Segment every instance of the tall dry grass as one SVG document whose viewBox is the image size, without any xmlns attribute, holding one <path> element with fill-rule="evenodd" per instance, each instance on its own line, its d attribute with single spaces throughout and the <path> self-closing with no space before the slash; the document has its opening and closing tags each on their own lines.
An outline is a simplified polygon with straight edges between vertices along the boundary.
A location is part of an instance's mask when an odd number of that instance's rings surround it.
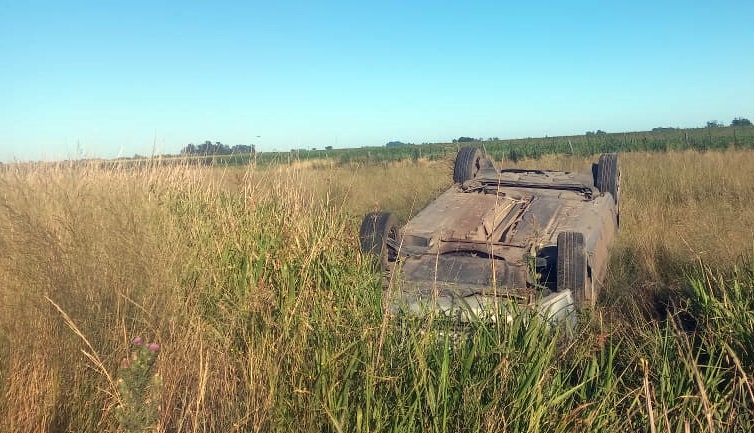
<svg viewBox="0 0 754 433">
<path fill-rule="evenodd" d="M 714 339 L 687 342 L 680 322 L 652 322 L 624 305 L 617 329 L 596 321 L 577 336 L 564 338 L 545 325 L 522 319 L 512 324 L 478 328 L 463 345 L 422 322 L 397 322 L 381 314 L 380 279 L 362 265 L 355 234 L 363 213 L 378 208 L 395 210 L 404 222 L 451 183 L 452 161 L 381 164 L 375 166 L 341 165 L 325 161 L 265 168 L 143 167 L 53 164 L 7 166 L 0 174 L 0 409 L 0 431 L 113 431 L 119 429 L 113 408 L 118 404 L 117 370 L 133 336 L 142 336 L 163 345 L 156 366 L 162 380 L 161 412 L 156 431 L 425 431 L 429 430 L 554 431 L 635 429 L 673 431 L 676 425 L 720 431 L 742 425 L 749 417 L 725 424 L 728 414 L 752 409 L 745 382 L 752 374 L 750 361 L 736 344 L 718 350 Z M 605 313 L 613 314 L 617 303 L 636 305 L 636 293 L 656 294 L 647 288 L 687 286 L 685 277 L 699 261 L 724 272 L 751 252 L 752 152 L 731 151 L 718 153 L 623 154 L 622 230 L 613 260 Z M 699 287 L 699 324 L 707 323 L 713 337 L 725 327 L 704 317 L 719 316 L 728 301 L 704 295 L 708 286 L 723 287 L 730 282 L 723 276 Z M 518 164 L 538 167 L 578 169 L 592 160 L 551 156 Z M 743 361 L 736 364 L 713 353 L 731 353 Z M 751 336 L 743 321 L 733 335 Z M 668 381 L 665 374 L 677 374 L 678 381 Z"/>
<path fill-rule="evenodd" d="M 730 267 L 744 256 L 749 257 L 754 246 L 754 226 L 750 223 L 754 218 L 754 151 L 711 152 L 701 153 L 688 151 L 683 153 L 653 154 L 622 154 L 626 169 L 623 184 L 626 190 L 624 219 L 626 223 L 622 236 L 628 245 L 635 250 L 650 278 L 660 280 L 674 262 L 691 263 L 702 261 L 716 267 Z"/>
<path fill-rule="evenodd" d="M 321 255 L 332 254 L 340 260 L 333 265 L 353 266 L 357 259 L 351 221 L 339 210 L 347 203 L 360 201 L 364 206 L 399 205 L 409 213 L 439 187 L 432 180 L 441 177 L 422 164 L 415 167 L 425 171 L 419 183 L 410 182 L 402 165 L 319 170 L 303 165 L 277 167 L 261 172 L 250 169 L 215 169 L 189 166 L 132 168 L 126 165 L 103 170 L 96 164 L 15 165 L 3 171 L 0 186 L 4 192 L 0 208 L 0 245 L 4 253 L 0 262 L 0 322 L 4 393 L 0 406 L 14 417 L 3 417 L 3 431 L 61 431 L 72 425 L 84 430 L 113 429 L 111 410 L 116 403 L 115 388 L 82 351 L 91 352 L 55 309 L 54 301 L 91 343 L 108 371 L 113 372 L 127 352 L 130 339 L 139 334 L 168 344 L 161 357 L 164 385 L 164 425 L 200 430 L 215 418 L 232 418 L 256 425 L 265 425 L 279 374 L 273 370 L 282 354 L 267 345 L 266 338 L 252 351 L 247 343 L 248 323 L 235 323 L 239 318 L 257 316 L 268 321 L 283 288 L 293 297 L 304 287 L 294 287 L 303 277 L 301 268 L 321 266 Z M 393 180 L 392 196 L 383 198 L 379 180 Z M 223 403 L 227 397 L 244 402 L 229 409 Z M 82 390 L 100 399 L 82 399 Z M 224 399 L 217 399 L 217 387 L 223 390 Z M 284 305 L 299 314 L 297 305 Z M 279 279 L 291 286 L 282 288 Z"/>
</svg>

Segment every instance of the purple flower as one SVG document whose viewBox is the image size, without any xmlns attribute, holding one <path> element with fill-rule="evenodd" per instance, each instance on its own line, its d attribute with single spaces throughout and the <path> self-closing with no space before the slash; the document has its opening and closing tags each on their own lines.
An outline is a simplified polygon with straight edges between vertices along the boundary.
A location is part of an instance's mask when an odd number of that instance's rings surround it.
<svg viewBox="0 0 754 433">
<path fill-rule="evenodd" d="M 121 362 L 121 367 L 126 368 L 128 368 L 130 365 L 130 360 L 126 358 L 124 358 Z"/>
<path fill-rule="evenodd" d="M 142 337 L 137 337 L 132 340 L 132 344 L 136 346 L 139 346 L 143 344 L 143 340 Z"/>
<path fill-rule="evenodd" d="M 156 343 L 151 343 L 148 345 L 148 349 L 152 352 L 155 353 L 159 351 L 160 350 L 160 346 Z"/>
</svg>

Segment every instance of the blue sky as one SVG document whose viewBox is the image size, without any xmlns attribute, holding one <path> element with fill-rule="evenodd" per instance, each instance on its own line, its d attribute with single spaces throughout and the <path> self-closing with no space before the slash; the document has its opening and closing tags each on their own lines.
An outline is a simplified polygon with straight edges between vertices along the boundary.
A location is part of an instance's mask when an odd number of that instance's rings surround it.
<svg viewBox="0 0 754 433">
<path fill-rule="evenodd" d="M 735 116 L 754 117 L 754 24 L 754 4 L 751 0 L 707 2 L 689 1 L 571 2 L 441 1 L 213 1 L 40 1 L 0 2 L 0 157 L 1 161 L 124 156 L 157 153 L 178 153 L 185 144 L 211 140 L 230 144 L 254 144 L 262 151 L 331 146 L 350 147 L 382 145 L 393 140 L 419 143 L 449 141 L 460 136 L 513 138 L 577 134 L 599 129 L 611 132 L 647 130 L 657 126 L 698 127 L 713 119 L 728 124 Z"/>
</svg>

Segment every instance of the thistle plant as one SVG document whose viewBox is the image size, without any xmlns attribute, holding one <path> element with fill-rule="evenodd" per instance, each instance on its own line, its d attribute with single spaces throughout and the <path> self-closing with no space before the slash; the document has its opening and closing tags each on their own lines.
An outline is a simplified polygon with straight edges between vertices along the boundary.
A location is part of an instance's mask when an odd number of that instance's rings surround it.
<svg viewBox="0 0 754 433">
<path fill-rule="evenodd" d="M 122 403 L 115 409 L 121 428 L 127 432 L 143 432 L 152 431 L 159 415 L 161 381 L 159 375 L 152 370 L 161 347 L 156 343 L 147 343 L 140 337 L 135 337 L 132 342 L 130 357 L 124 358 L 118 371 L 118 389 Z"/>
</svg>

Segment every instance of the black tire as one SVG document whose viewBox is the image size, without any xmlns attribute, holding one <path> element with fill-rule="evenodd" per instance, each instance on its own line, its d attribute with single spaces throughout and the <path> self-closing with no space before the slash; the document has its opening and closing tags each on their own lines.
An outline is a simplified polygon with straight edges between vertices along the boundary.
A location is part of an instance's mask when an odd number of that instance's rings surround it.
<svg viewBox="0 0 754 433">
<path fill-rule="evenodd" d="M 595 185 L 601 193 L 611 193 L 617 206 L 619 204 L 620 188 L 620 170 L 618 156 L 616 153 L 607 153 L 600 156 L 599 162 L 597 168 L 597 172 L 595 181 Z"/>
<path fill-rule="evenodd" d="M 482 152 L 477 147 L 468 146 L 460 149 L 457 155 L 454 168 L 454 174 L 453 178 L 455 183 L 463 183 L 476 177 L 483 164 Z"/>
<path fill-rule="evenodd" d="M 594 298 L 591 288 L 591 283 L 588 274 L 584 235 L 578 232 L 562 232 L 558 234 L 557 243 L 557 291 L 571 290 L 578 305 L 594 305 Z"/>
<path fill-rule="evenodd" d="M 387 269 L 389 263 L 397 260 L 397 253 L 392 249 L 387 246 L 389 241 L 397 242 L 398 236 L 398 230 L 397 219 L 394 214 L 387 212 L 371 212 L 366 215 L 362 222 L 359 234 L 361 251 L 365 255 L 369 257 L 375 267 L 383 271 Z"/>
</svg>

